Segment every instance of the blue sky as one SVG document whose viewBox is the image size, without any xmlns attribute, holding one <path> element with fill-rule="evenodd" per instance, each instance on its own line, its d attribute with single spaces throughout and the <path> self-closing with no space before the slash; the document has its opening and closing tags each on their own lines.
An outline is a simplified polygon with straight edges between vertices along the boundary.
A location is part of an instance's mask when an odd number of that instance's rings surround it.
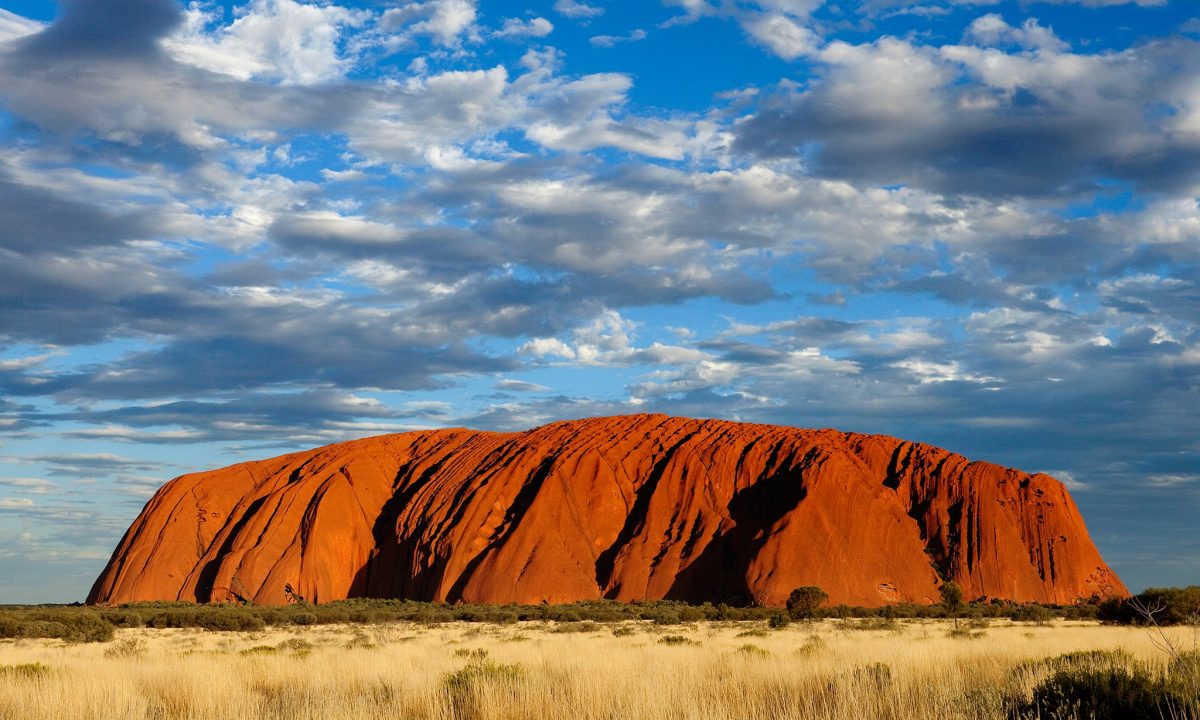
<svg viewBox="0 0 1200 720">
<path fill-rule="evenodd" d="M 1104 556 L 1132 588 L 1200 583 L 1200 32 L 1195 3 L 1179 1 L 723 0 L 489 2 L 485 0 L 218 3 L 165 0 L 0 1 L 0 602 L 80 601 L 150 492 L 173 475 L 382 432 L 445 426 L 519 430 L 556 419 L 645 411 L 892 434 L 1062 479 L 1071 489 Z"/>
</svg>

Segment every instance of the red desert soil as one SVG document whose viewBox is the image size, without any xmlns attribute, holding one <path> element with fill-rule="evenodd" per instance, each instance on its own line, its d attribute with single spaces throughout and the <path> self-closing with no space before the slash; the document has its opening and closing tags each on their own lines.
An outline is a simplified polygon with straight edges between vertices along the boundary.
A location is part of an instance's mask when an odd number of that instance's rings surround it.
<svg viewBox="0 0 1200 720">
<path fill-rule="evenodd" d="M 1065 486 L 1048 475 L 1026 473 L 886 436 L 651 415 L 636 415 L 558 422 L 517 434 L 448 429 L 379 436 L 180 477 L 160 488 L 127 532 L 89 594 L 89 604 L 154 600 L 286 602 L 285 585 L 312 602 L 367 596 L 490 603 L 553 603 L 596 598 L 745 602 L 780 605 L 797 586 L 816 585 L 828 592 L 830 603 L 876 606 L 899 601 L 929 603 L 938 598 L 939 575 L 960 583 L 966 596 L 1060 603 L 1097 595 L 1127 595 L 1126 588 L 1100 557 Z"/>
</svg>

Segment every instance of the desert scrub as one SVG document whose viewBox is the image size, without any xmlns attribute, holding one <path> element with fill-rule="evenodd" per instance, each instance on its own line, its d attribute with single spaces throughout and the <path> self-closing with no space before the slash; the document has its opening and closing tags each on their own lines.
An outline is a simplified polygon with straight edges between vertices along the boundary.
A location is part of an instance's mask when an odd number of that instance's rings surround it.
<svg viewBox="0 0 1200 720">
<path fill-rule="evenodd" d="M 238 651 L 240 656 L 255 656 L 272 655 L 276 654 L 280 651 L 277 647 L 268 645 L 258 645 Z"/>
<path fill-rule="evenodd" d="M 840 624 L 841 628 L 848 630 L 902 632 L 903 630 L 901 623 L 894 618 L 888 617 L 869 617 L 842 621 Z"/>
<path fill-rule="evenodd" d="M 600 630 L 601 626 L 594 621 L 577 621 L 556 623 L 550 632 L 557 633 L 575 633 L 594 632 Z"/>
<path fill-rule="evenodd" d="M 356 628 L 351 637 L 344 645 L 347 649 L 371 649 L 379 647 L 366 632 L 359 628 Z"/>
<path fill-rule="evenodd" d="M 1168 665 L 1166 673 L 1158 672 L 1148 664 L 1135 659 L 1124 649 L 1072 652 L 1035 663 L 1021 664 L 1019 671 L 1035 671 L 1039 666 L 1052 674 L 1035 685 L 1029 697 L 1010 698 L 1007 702 L 1007 715 L 1010 720 L 1177 720 L 1200 720 L 1200 698 L 1196 693 L 1189 661 Z"/>
<path fill-rule="evenodd" d="M 828 646 L 825 640 L 821 636 L 813 634 L 808 636 L 796 651 L 799 656 L 813 656 L 824 652 Z"/>
<path fill-rule="evenodd" d="M 754 644 L 747 643 L 740 646 L 737 650 L 738 653 L 744 656 L 751 657 L 768 657 L 770 652 Z"/>
<path fill-rule="evenodd" d="M 0 665 L 0 679 L 34 679 L 46 676 L 50 673 L 50 667 L 41 663 L 37 662 L 12 665 Z"/>
<path fill-rule="evenodd" d="M 685 636 L 679 635 L 666 635 L 659 638 L 658 642 L 661 644 L 670 646 L 693 645 L 699 645 L 700 643 Z"/>
<path fill-rule="evenodd" d="M 298 637 L 294 637 L 280 642 L 276 646 L 277 650 L 290 652 L 294 657 L 301 658 L 308 657 L 316 647 L 314 643 L 306 639 Z"/>
<path fill-rule="evenodd" d="M 518 686 L 526 676 L 520 665 L 499 663 L 486 658 L 472 659 L 463 669 L 449 673 L 443 678 L 442 687 L 453 718 L 460 720 L 473 720 L 482 716 L 484 707 L 498 702 L 511 706 L 517 703 Z"/>
<path fill-rule="evenodd" d="M 69 608 L 56 608 L 54 609 L 34 609 L 0 614 L 0 638 L 44 638 L 61 639 L 69 643 L 96 642 L 107 642 L 114 638 L 114 626 L 94 612 Z"/>
<path fill-rule="evenodd" d="M 143 657 L 146 653 L 147 649 L 144 641 L 139 638 L 125 638 L 116 641 L 104 651 L 104 656 L 110 658 L 138 658 Z"/>
</svg>

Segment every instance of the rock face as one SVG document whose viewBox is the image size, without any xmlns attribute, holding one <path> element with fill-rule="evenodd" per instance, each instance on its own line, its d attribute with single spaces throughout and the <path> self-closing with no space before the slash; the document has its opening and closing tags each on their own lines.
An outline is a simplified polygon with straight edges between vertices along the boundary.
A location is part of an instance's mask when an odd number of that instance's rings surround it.
<svg viewBox="0 0 1200 720">
<path fill-rule="evenodd" d="M 598 598 L 781 603 L 796 586 L 820 585 L 835 603 L 874 606 L 895 602 L 934 603 L 942 577 L 961 584 L 966 597 L 1066 603 L 1096 595 L 1126 595 L 1127 590 L 1099 556 L 1064 485 L 1044 474 L 1031 475 L 892 437 L 638 414 L 554 423 L 518 434 L 451 429 L 386 435 L 180 477 L 161 487 L 129 529 L 89 594 L 88 602 L 114 604 L 142 600 L 228 601 L 243 598 L 262 604 L 283 604 L 286 586 L 315 603 L 361 596 L 494 603 L 550 603 Z"/>
</svg>

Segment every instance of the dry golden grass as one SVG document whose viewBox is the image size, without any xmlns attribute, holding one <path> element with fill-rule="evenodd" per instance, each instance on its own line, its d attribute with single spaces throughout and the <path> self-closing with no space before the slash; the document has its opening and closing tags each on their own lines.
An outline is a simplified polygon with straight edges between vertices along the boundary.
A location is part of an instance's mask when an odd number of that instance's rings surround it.
<svg viewBox="0 0 1200 720">
<path fill-rule="evenodd" d="M 1016 670 L 1021 661 L 1085 649 L 1123 648 L 1152 664 L 1165 662 L 1144 629 L 1060 622 L 1045 627 L 997 621 L 978 638 L 949 638 L 947 621 L 905 621 L 895 630 L 856 630 L 834 620 L 766 632 L 764 623 L 719 623 L 661 627 L 641 623 L 583 626 L 581 632 L 556 632 L 551 624 L 330 626 L 251 633 L 218 633 L 195 630 L 119 630 L 113 643 L 73 645 L 51 640 L 0 641 L 0 719 L 127 720 L 140 718 L 181 719 L 435 718 L 575 720 L 633 718 L 695 720 L 740 719 L 1001 718 L 1003 693 L 1028 689 L 1040 676 Z M 14 671 L 13 666 L 43 664 L 43 670 Z"/>
</svg>

